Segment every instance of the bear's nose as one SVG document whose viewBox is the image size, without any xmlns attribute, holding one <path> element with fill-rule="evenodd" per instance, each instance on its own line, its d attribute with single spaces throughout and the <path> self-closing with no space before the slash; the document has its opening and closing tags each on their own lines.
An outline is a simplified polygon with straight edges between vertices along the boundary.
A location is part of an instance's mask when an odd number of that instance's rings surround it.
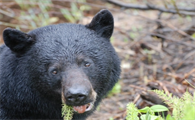
<svg viewBox="0 0 195 120">
<path fill-rule="evenodd" d="M 66 102 L 69 104 L 74 104 L 72 105 L 81 103 L 86 100 L 89 95 L 89 90 L 85 90 L 87 89 L 76 87 L 78 88 L 69 88 L 65 95 Z"/>
</svg>

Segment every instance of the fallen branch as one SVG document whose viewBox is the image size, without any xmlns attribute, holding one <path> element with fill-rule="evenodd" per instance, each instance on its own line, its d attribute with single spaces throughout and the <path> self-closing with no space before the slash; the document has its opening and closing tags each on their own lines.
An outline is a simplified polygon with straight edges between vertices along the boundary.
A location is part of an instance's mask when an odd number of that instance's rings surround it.
<svg viewBox="0 0 195 120">
<path fill-rule="evenodd" d="M 189 47 L 195 48 L 195 46 L 193 44 L 189 44 L 189 43 L 177 40 L 176 40 L 172 38 L 170 38 L 160 34 L 151 33 L 150 35 L 154 37 L 162 38 L 166 40 L 166 41 L 170 41 L 178 43 L 186 46 Z"/>
<path fill-rule="evenodd" d="M 178 14 L 178 11 L 174 10 L 173 8 L 169 9 L 167 9 L 163 7 L 157 7 L 153 5 L 149 4 L 145 5 L 143 5 L 129 4 L 125 3 L 115 0 L 106 0 L 107 2 L 118 6 L 121 7 L 125 8 L 126 9 L 132 9 L 147 10 L 157 10 L 161 12 L 171 13 L 176 14 Z M 184 15 L 186 15 L 195 16 L 195 9 L 193 8 L 194 9 L 184 8 L 179 8 L 178 6 L 179 14 Z"/>
</svg>

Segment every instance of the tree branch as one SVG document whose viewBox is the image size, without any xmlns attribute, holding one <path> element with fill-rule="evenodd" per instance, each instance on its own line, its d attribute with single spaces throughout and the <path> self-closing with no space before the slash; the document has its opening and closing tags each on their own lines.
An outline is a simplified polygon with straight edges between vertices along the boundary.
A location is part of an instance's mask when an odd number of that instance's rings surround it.
<svg viewBox="0 0 195 120">
<path fill-rule="evenodd" d="M 132 9 L 147 10 L 157 10 L 161 12 L 171 13 L 176 14 L 178 14 L 178 12 L 176 10 L 175 11 L 173 7 L 169 9 L 167 9 L 163 7 L 157 7 L 153 5 L 149 4 L 145 5 L 143 5 L 129 4 L 125 3 L 115 0 L 106 0 L 107 2 L 113 4 L 117 6 L 122 7 L 126 9 Z M 178 6 L 179 14 L 183 15 L 186 15 L 195 16 L 195 8 L 192 9 L 188 8 L 179 8 Z"/>
</svg>

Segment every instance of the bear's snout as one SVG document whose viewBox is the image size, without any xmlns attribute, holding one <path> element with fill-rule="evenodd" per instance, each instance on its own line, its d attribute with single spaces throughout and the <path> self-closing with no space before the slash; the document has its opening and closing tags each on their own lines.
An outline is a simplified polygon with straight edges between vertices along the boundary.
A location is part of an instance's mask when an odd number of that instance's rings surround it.
<svg viewBox="0 0 195 120">
<path fill-rule="evenodd" d="M 64 98 L 67 105 L 72 106 L 75 112 L 82 113 L 89 111 L 93 108 L 93 105 L 96 99 L 96 94 L 97 94 L 94 90 L 90 81 L 85 73 L 80 69 L 72 69 L 68 71 L 66 71 L 65 77 L 63 81 L 64 81 L 63 90 Z"/>
<path fill-rule="evenodd" d="M 86 100 L 88 99 L 86 98 L 90 98 L 91 92 L 92 92 L 91 87 L 84 85 L 86 84 L 81 83 L 80 85 L 76 84 L 71 86 L 71 87 L 67 89 L 68 90 L 64 92 L 66 92 L 65 95 L 66 102 L 70 104 L 80 104 L 84 102 Z"/>
<path fill-rule="evenodd" d="M 74 84 L 68 88 L 63 92 L 65 92 L 64 95 L 66 104 L 72 106 L 74 111 L 81 114 L 82 113 L 92 110 L 93 108 L 94 103 L 96 99 L 96 93 L 93 89 L 89 83 L 83 82 L 80 84 Z"/>
</svg>

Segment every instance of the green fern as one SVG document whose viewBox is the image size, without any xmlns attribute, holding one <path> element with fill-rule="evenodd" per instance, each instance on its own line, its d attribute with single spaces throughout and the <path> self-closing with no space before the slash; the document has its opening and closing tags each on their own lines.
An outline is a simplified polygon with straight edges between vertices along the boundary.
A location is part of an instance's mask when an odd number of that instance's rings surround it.
<svg viewBox="0 0 195 120">
<path fill-rule="evenodd" d="M 62 104 L 62 116 L 64 120 L 72 120 L 73 114 L 73 108 L 72 107 L 65 104 Z"/>
<path fill-rule="evenodd" d="M 193 96 L 188 92 L 189 91 L 185 92 L 181 98 L 176 97 L 171 94 L 168 94 L 161 90 L 154 90 L 154 91 L 167 105 L 173 109 L 172 114 L 172 116 L 168 114 L 166 118 L 163 117 L 163 118 L 158 115 L 157 117 L 154 113 L 164 112 L 165 111 L 169 111 L 167 110 L 169 109 L 164 106 L 160 105 L 156 105 L 149 107 L 148 106 L 144 108 L 140 109 L 137 109 L 133 103 L 129 103 L 127 106 L 127 115 L 126 120 L 139 120 L 138 114 L 140 115 L 140 119 L 143 120 L 166 120 L 195 120 L 195 92 Z"/>
<path fill-rule="evenodd" d="M 183 108 L 183 112 L 185 120 L 194 120 L 195 118 L 195 113 L 194 115 L 195 111 L 195 95 L 194 97 L 188 92 L 186 92 L 181 99 L 183 100 L 183 104 L 184 104 Z"/>
<path fill-rule="evenodd" d="M 135 104 L 131 103 L 130 103 L 128 104 L 127 105 L 127 115 L 126 120 L 139 120 L 138 116 L 139 112 L 137 108 L 136 109 Z"/>
<path fill-rule="evenodd" d="M 176 97 L 171 94 L 164 93 L 164 91 L 160 90 L 154 90 L 154 91 L 166 104 L 172 108 L 173 108 L 172 114 L 173 116 L 171 117 L 175 120 L 194 120 L 195 118 L 195 96 L 193 97 L 188 91 L 184 93 L 182 97 L 180 98 Z"/>
<path fill-rule="evenodd" d="M 174 102 L 175 102 L 173 98 L 171 93 L 169 94 L 165 94 L 163 90 L 153 90 L 160 98 L 164 100 L 166 104 L 170 105 L 170 107 L 173 107 Z"/>
</svg>

